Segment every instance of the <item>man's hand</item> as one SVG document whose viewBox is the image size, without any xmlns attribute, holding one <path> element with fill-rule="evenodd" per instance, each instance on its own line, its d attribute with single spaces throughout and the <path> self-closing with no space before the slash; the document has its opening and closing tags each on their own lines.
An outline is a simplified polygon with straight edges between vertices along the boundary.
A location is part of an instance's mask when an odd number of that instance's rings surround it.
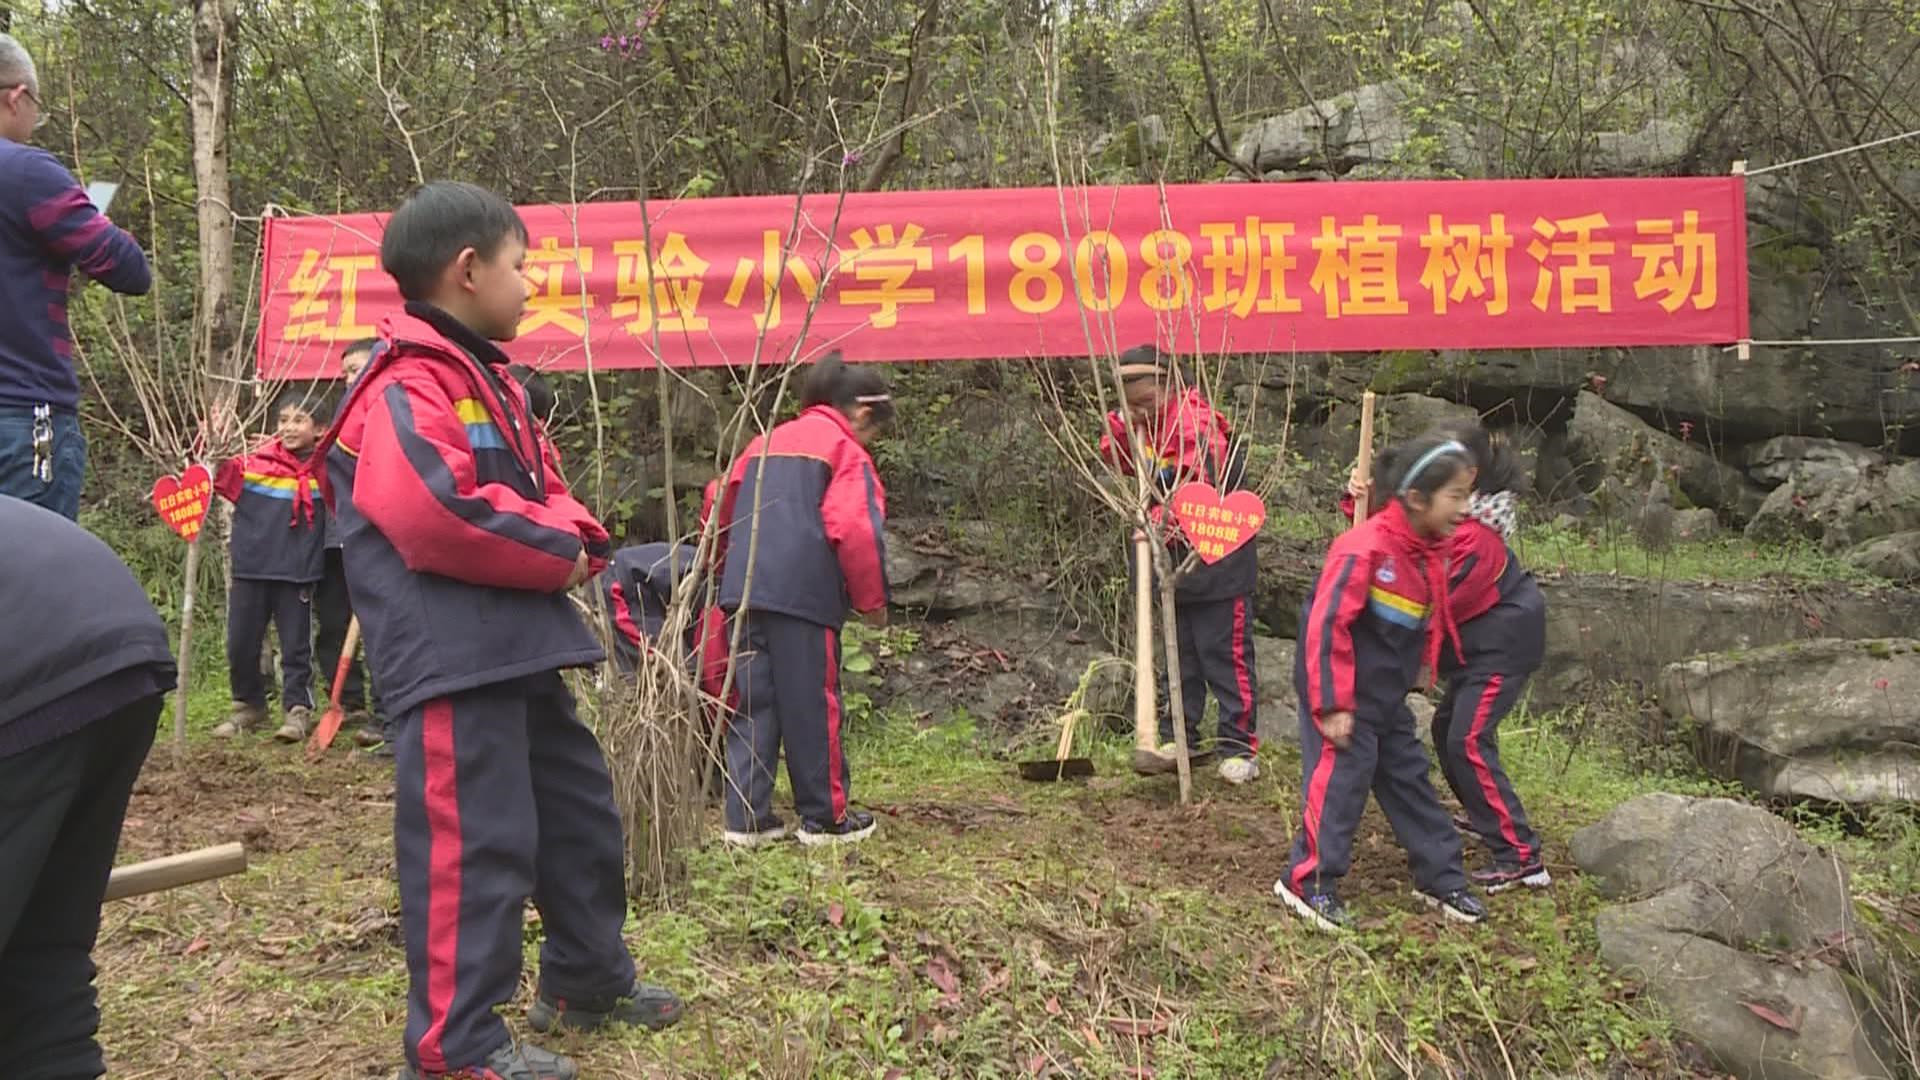
<svg viewBox="0 0 1920 1080">
<path fill-rule="evenodd" d="M 1353 713 L 1341 711 L 1328 714 L 1320 719 L 1319 727 L 1324 738 L 1338 749 L 1347 749 L 1350 745 L 1354 724 Z"/>
<path fill-rule="evenodd" d="M 860 613 L 860 618 L 868 627 L 883 628 L 889 624 L 889 613 L 887 608 L 883 606 L 872 611 Z"/>
<path fill-rule="evenodd" d="M 585 582 L 590 576 L 588 555 L 584 546 L 576 559 L 574 567 L 564 587 L 566 589 L 571 589 Z"/>
</svg>

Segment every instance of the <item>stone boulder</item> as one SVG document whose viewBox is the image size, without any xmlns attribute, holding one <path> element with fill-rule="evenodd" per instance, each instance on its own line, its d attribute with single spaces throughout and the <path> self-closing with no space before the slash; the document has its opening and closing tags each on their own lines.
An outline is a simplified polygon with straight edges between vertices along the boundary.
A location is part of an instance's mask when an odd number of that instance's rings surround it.
<svg viewBox="0 0 1920 1080">
<path fill-rule="evenodd" d="M 1856 458 L 1857 468 L 1824 468 L 1804 465 L 1791 471 L 1786 481 L 1769 493 L 1746 528 L 1748 539 L 1777 541 L 1798 538 L 1814 540 L 1827 550 L 1840 551 L 1892 533 L 1920 530 L 1920 459 L 1888 464 L 1868 463 Z"/>
<path fill-rule="evenodd" d="M 1903 585 L 1920 584 L 1920 531 L 1902 531 L 1871 540 L 1849 551 L 1845 560 L 1854 567 Z"/>
<path fill-rule="evenodd" d="M 1671 477 L 1673 484 L 1693 505 L 1715 509 L 1743 522 L 1749 519 L 1761 508 L 1762 495 L 1739 470 L 1721 462 L 1699 446 L 1657 430 L 1633 414 L 1590 391 L 1580 392 L 1568 430 L 1568 454 L 1591 490 L 1610 477 L 1634 492 L 1645 492 L 1652 480 Z"/>
<path fill-rule="evenodd" d="M 1236 158 L 1261 174 L 1327 173 L 1345 175 L 1361 169 L 1360 176 L 1377 175 L 1374 170 L 1411 165 L 1410 171 L 1429 176 L 1433 164 L 1464 165 L 1472 154 L 1465 129 L 1451 120 L 1424 125 L 1409 114 L 1407 88 L 1394 81 L 1363 86 L 1260 121 L 1245 131 L 1236 144 Z M 1417 145 L 1422 161 L 1408 161 Z M 1443 161 L 1431 161 L 1436 144 Z"/>
<path fill-rule="evenodd" d="M 1596 919 L 1601 958 L 1610 968 L 1642 981 L 1672 1015 L 1678 1028 L 1735 1077 L 1773 1080 L 1891 1080 L 1894 1075 L 1871 1004 L 1854 987 L 1857 975 L 1878 969 L 1854 919 L 1845 872 L 1835 860 L 1807 844 L 1786 824 L 1760 808 L 1726 799 L 1695 799 L 1662 793 L 1636 797 L 1573 836 L 1572 855 L 1582 871 L 1596 878 L 1600 894 L 1623 903 L 1603 909 Z"/>
<path fill-rule="evenodd" d="M 1920 711 L 1913 702 L 1920 685 L 1920 640 L 1901 638 L 1868 640 L 1826 638 L 1742 652 L 1707 654 L 1669 665 L 1661 677 L 1661 703 L 1671 717 L 1695 720 L 1701 727 L 1700 750 L 1703 764 L 1765 796 L 1860 804 L 1920 801 Z"/>
<path fill-rule="evenodd" d="M 1862 482 L 1869 472 L 1888 463 L 1884 454 L 1855 444 L 1829 439 L 1800 436 L 1777 436 L 1747 447 L 1743 455 L 1748 476 L 1761 486 L 1771 490 L 1793 480 L 1853 485 Z"/>
</svg>

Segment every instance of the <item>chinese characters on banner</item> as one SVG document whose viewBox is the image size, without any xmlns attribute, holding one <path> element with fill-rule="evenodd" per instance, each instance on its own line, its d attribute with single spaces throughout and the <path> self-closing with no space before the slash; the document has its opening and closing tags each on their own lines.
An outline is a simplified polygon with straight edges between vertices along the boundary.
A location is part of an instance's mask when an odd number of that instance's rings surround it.
<svg viewBox="0 0 1920 1080">
<path fill-rule="evenodd" d="M 626 203 L 526 207 L 528 307 L 510 354 L 528 363 L 565 370 L 595 366 L 737 365 L 785 358 L 804 329 L 806 351 L 837 348 L 855 362 L 1077 356 L 1150 341 L 1213 352 L 1355 351 L 1733 343 L 1748 336 L 1743 178 L 1181 185 L 1162 190 L 1149 186 L 1070 190 L 1065 235 L 1054 189 L 929 191 L 805 198 L 751 197 L 648 204 Z M 266 377 L 337 376 L 340 347 L 374 332 L 401 303 L 376 254 L 385 214 L 268 220 L 258 367 Z"/>
</svg>

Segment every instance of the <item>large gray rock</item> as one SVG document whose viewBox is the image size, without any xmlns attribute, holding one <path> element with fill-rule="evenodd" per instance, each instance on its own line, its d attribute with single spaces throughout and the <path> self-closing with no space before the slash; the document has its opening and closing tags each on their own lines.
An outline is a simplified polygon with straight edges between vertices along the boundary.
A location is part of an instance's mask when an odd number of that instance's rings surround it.
<svg viewBox="0 0 1920 1080">
<path fill-rule="evenodd" d="M 1346 175 L 1371 168 L 1408 166 L 1409 171 L 1425 173 L 1438 164 L 1464 165 L 1471 152 L 1465 129 L 1451 120 L 1423 124 L 1409 115 L 1407 89 L 1396 81 L 1366 85 L 1257 122 L 1243 133 L 1236 146 L 1236 158 L 1262 174 L 1334 173 Z M 1436 148 L 1441 161 L 1431 160 Z M 1358 176 L 1375 175 L 1364 170 Z"/>
<path fill-rule="evenodd" d="M 1568 431 L 1568 453 L 1592 488 L 1608 477 L 1618 480 L 1631 490 L 1644 492 L 1652 480 L 1671 476 L 1674 484 L 1694 504 L 1719 510 L 1744 522 L 1760 509 L 1763 497 L 1739 470 L 1724 464 L 1698 446 L 1651 427 L 1635 415 L 1592 392 L 1580 392 Z"/>
<path fill-rule="evenodd" d="M 1857 469 L 1824 469 L 1806 465 L 1790 472 L 1787 481 L 1769 493 L 1745 530 L 1749 539 L 1775 541 L 1796 538 L 1815 540 L 1828 550 L 1840 551 L 1889 534 L 1920 529 L 1920 460 L 1908 460 L 1888 465 L 1867 464 Z"/>
<path fill-rule="evenodd" d="M 1777 436 L 1747 447 L 1744 456 L 1748 476 L 1769 491 L 1795 479 L 1829 483 L 1858 484 L 1872 470 L 1888 463 L 1885 455 L 1855 444 L 1829 439 L 1801 436 Z"/>
<path fill-rule="evenodd" d="M 1916 710 L 1914 690 L 1920 687 L 1920 641 L 1903 638 L 1857 641 L 1830 638 L 1741 652 L 1708 654 L 1667 666 L 1661 678 L 1661 703 L 1671 717 L 1692 719 L 1702 726 L 1702 764 L 1768 797 L 1805 798 L 1855 804 L 1909 802 L 1920 798 L 1920 710 Z"/>
<path fill-rule="evenodd" d="M 1847 553 L 1845 560 L 1854 567 L 1904 585 L 1920 584 L 1920 531 L 1902 531 L 1877 538 L 1860 545 Z"/>
<path fill-rule="evenodd" d="M 1687 157 L 1697 132 L 1694 123 L 1684 118 L 1654 117 L 1638 130 L 1625 132 L 1599 132 L 1594 137 L 1594 147 L 1589 159 L 1591 174 L 1603 176 L 1614 175 L 1638 176 L 1657 175 L 1668 171 Z"/>
<path fill-rule="evenodd" d="M 1820 1080 L 1893 1077 L 1868 1001 L 1854 992 L 1848 976 L 1878 969 L 1855 924 L 1844 870 L 1830 857 L 1808 845 L 1783 822 L 1757 807 L 1728 800 L 1653 794 L 1631 800 L 1573 837 L 1572 854 L 1582 870 L 1596 878 L 1602 895 L 1631 902 L 1604 909 L 1596 919 L 1601 959 L 1614 969 L 1642 981 L 1673 1016 L 1678 1028 L 1732 1074 L 1745 1078 Z M 1759 1006 L 1786 1021 L 1789 1031 L 1765 1019 L 1750 1006 Z"/>
</svg>

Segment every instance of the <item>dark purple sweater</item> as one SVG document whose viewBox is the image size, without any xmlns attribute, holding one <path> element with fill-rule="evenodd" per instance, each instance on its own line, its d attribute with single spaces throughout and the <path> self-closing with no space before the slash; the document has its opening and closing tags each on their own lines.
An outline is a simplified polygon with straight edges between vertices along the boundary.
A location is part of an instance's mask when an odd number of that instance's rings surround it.
<svg viewBox="0 0 1920 1080">
<path fill-rule="evenodd" d="M 0 405 L 35 405 L 45 403 L 66 411 L 78 408 L 79 382 L 73 364 L 66 306 L 72 269 L 76 268 L 118 293 L 143 295 L 152 284 L 148 264 L 136 241 L 93 207 L 79 183 L 50 153 L 0 137 Z"/>
</svg>

